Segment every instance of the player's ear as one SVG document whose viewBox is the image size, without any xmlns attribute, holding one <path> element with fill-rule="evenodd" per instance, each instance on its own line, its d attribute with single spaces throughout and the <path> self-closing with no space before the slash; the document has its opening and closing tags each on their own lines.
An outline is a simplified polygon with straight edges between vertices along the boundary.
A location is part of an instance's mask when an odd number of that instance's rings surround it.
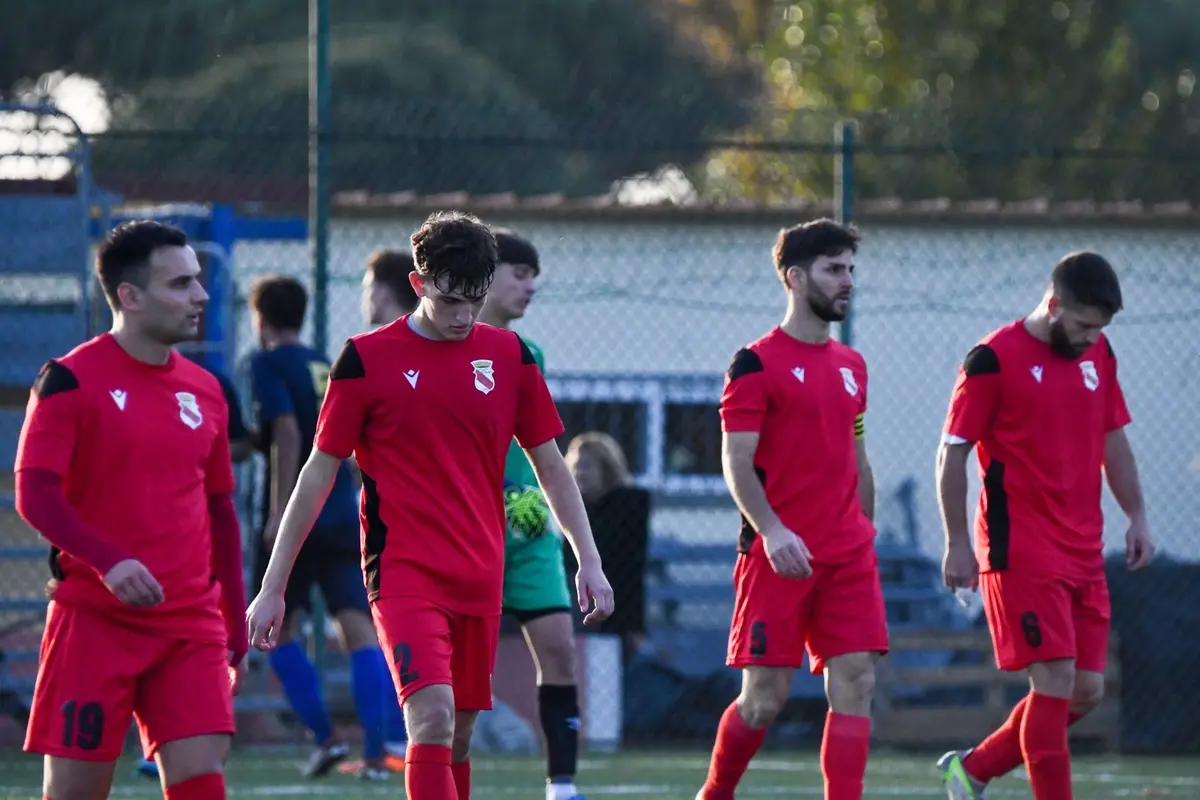
<svg viewBox="0 0 1200 800">
<path fill-rule="evenodd" d="M 141 294 L 141 290 L 135 284 L 128 282 L 124 282 L 119 285 L 117 289 L 117 295 L 120 302 L 120 306 L 122 310 L 136 310 L 140 306 Z"/>
<path fill-rule="evenodd" d="M 416 270 L 409 272 L 408 277 L 411 286 L 419 298 L 425 296 L 425 282 L 423 278 Z"/>
<path fill-rule="evenodd" d="M 804 268 L 797 266 L 789 266 L 785 272 L 785 279 L 786 285 L 789 290 L 799 290 L 803 288 L 803 282 L 806 276 Z"/>
</svg>

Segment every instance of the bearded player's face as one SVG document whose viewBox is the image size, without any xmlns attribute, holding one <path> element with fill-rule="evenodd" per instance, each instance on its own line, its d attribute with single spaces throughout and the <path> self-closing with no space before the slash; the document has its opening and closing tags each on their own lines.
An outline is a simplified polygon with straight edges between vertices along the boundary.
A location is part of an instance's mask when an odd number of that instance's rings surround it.
<svg viewBox="0 0 1200 800">
<path fill-rule="evenodd" d="M 826 322 L 839 322 L 845 319 L 854 286 L 854 253 L 848 249 L 833 255 L 823 255 L 816 258 L 808 269 L 801 271 L 803 277 L 797 276 L 801 298 L 818 318 Z"/>
<path fill-rule="evenodd" d="M 1064 304 L 1055 296 L 1050 299 L 1049 327 L 1050 343 L 1053 350 L 1062 357 L 1074 360 L 1081 356 L 1096 343 L 1105 327 L 1111 322 L 1112 316 L 1101 309 L 1084 306 L 1076 306 Z"/>
</svg>

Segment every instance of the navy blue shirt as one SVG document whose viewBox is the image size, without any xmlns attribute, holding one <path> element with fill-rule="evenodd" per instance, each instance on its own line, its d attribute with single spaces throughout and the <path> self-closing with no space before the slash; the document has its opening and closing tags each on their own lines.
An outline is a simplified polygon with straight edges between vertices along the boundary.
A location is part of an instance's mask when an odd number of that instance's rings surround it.
<svg viewBox="0 0 1200 800">
<path fill-rule="evenodd" d="M 267 457 L 267 472 L 261 500 L 262 520 L 267 520 L 270 512 L 270 453 L 272 445 L 272 423 L 276 418 L 290 414 L 296 418 L 301 440 L 299 469 L 310 455 L 315 435 L 319 409 L 325 394 L 331 364 L 324 355 L 304 345 L 296 344 L 256 352 L 251 355 L 250 364 L 254 405 L 260 429 L 260 448 Z M 316 522 L 317 526 L 335 526 L 358 525 L 358 500 L 354 480 L 348 465 L 343 462 L 338 471 L 333 488 Z"/>
</svg>

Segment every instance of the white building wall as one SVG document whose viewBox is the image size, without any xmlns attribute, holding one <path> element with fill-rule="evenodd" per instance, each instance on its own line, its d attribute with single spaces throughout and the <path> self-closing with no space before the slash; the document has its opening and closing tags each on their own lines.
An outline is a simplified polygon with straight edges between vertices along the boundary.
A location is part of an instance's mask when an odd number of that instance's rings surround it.
<svg viewBox="0 0 1200 800">
<path fill-rule="evenodd" d="M 1120 270 L 1127 307 L 1110 329 L 1134 423 L 1129 432 L 1140 459 L 1153 530 L 1164 549 L 1177 557 L 1200 559 L 1200 424 L 1191 394 L 1200 381 L 1200 232 L 1017 227 L 871 226 L 860 253 L 853 342 L 866 355 L 871 375 L 868 441 L 882 493 L 911 476 L 919 482 L 918 517 L 923 547 L 930 553 L 940 552 L 940 533 L 932 486 L 933 456 L 956 367 L 970 346 L 987 331 L 1023 315 L 1038 302 L 1053 263 L 1069 249 L 1094 248 L 1109 257 Z M 722 373 L 734 351 L 778 322 L 785 302 L 769 257 L 777 225 L 741 222 L 596 222 L 522 222 L 512 225 L 533 240 L 542 254 L 543 274 L 539 296 L 519 330 L 545 348 L 549 372 L 658 373 Z M 358 283 L 366 256 L 378 246 L 405 246 L 418 218 L 395 221 L 336 221 L 332 236 L 331 342 L 335 351 L 345 337 L 361 329 Z M 305 245 L 247 242 L 236 249 L 239 284 L 269 270 L 305 275 L 309 261 Z M 736 515 L 729 511 L 662 511 L 655 520 L 660 530 L 697 539 L 733 541 Z M 1113 549 L 1123 543 L 1124 521 L 1109 497 L 1106 544 Z M 250 340 L 244 320 L 238 336 L 244 347 Z M 895 524 L 884 507 L 881 524 Z"/>
</svg>

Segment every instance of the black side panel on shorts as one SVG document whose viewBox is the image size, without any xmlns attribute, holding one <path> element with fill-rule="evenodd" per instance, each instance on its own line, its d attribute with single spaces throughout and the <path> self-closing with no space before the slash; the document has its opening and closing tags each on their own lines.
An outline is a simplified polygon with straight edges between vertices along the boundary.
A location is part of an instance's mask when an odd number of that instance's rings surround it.
<svg viewBox="0 0 1200 800">
<path fill-rule="evenodd" d="M 369 600 L 375 600 L 379 597 L 381 574 L 381 562 L 387 535 L 387 527 L 380 515 L 380 500 L 376 481 L 363 471 L 361 475 L 363 487 L 366 524 L 363 548 L 363 565 L 365 582 Z"/>
<path fill-rule="evenodd" d="M 987 505 L 986 520 L 989 541 L 988 558 L 988 567 L 993 570 L 1006 570 L 1009 565 L 1011 527 L 1007 494 L 1004 484 L 1005 465 L 992 458 L 985 472 L 983 480 L 983 490 L 986 495 Z"/>
<path fill-rule="evenodd" d="M 366 377 L 364 364 L 353 340 L 348 340 L 331 366 L 329 377 L 332 380 L 355 379 Z"/>
<path fill-rule="evenodd" d="M 43 366 L 37 376 L 33 385 L 33 390 L 39 399 L 45 399 L 55 394 L 67 391 L 78 389 L 80 385 L 77 378 L 69 368 L 55 360 L 49 360 Z"/>
<path fill-rule="evenodd" d="M 738 544 L 738 552 L 744 554 L 749 553 L 751 547 L 755 538 L 758 534 L 748 519 L 742 514 Z M 766 471 L 755 465 L 755 472 L 761 482 L 765 488 L 766 476 Z"/>
</svg>

